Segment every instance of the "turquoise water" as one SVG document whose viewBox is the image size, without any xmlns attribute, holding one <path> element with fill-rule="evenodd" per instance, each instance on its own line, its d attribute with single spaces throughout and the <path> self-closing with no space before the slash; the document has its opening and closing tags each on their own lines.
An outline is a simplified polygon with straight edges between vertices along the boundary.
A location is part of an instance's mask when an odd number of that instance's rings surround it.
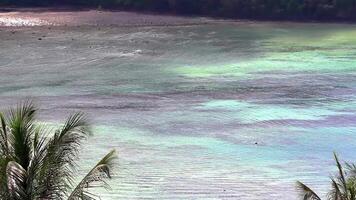
<svg viewBox="0 0 356 200">
<path fill-rule="evenodd" d="M 329 188 L 328 177 L 335 171 L 332 155 L 333 150 L 349 161 L 356 161 L 355 149 L 356 135 L 356 25 L 274 23 L 217 23 L 204 25 L 165 27 L 54 27 L 50 29 L 45 27 L 7 28 L 0 30 L 0 101 L 4 107 L 12 105 L 19 99 L 31 96 L 41 104 L 41 120 L 58 123 L 69 113 L 78 110 L 87 112 L 95 126 L 95 134 L 83 149 L 81 163 L 86 170 L 111 148 L 119 150 L 118 178 L 112 182 L 112 190 L 103 194 L 104 199 L 296 199 L 294 184 L 296 180 L 304 181 L 323 194 Z"/>
</svg>

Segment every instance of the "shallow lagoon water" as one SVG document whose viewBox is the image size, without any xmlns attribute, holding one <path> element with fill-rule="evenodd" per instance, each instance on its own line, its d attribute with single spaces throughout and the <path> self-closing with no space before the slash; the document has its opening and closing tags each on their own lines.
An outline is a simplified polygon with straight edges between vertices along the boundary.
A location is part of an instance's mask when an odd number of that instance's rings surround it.
<svg viewBox="0 0 356 200">
<path fill-rule="evenodd" d="M 335 170 L 332 155 L 333 150 L 349 161 L 356 161 L 355 149 L 356 135 L 356 25 L 278 23 L 220 22 L 201 25 L 186 26 L 122 27 L 117 26 L 37 27 L 1 28 L 0 33 L 0 101 L 4 107 L 12 105 L 19 99 L 31 96 L 41 104 L 41 120 L 56 123 L 64 119 L 68 113 L 78 110 L 87 112 L 95 125 L 95 134 L 83 149 L 81 163 L 86 170 L 111 148 L 117 148 L 119 155 L 118 178 L 112 182 L 112 191 L 103 193 L 102 199 L 296 199 L 294 184 L 296 180 L 304 181 L 323 194 L 328 188 L 328 178 Z"/>
</svg>

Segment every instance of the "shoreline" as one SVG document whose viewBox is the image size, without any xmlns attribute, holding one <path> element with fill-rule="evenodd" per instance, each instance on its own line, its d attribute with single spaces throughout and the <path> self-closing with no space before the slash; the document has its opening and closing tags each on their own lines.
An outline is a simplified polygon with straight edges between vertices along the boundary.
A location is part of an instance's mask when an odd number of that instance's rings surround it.
<svg viewBox="0 0 356 200">
<path fill-rule="evenodd" d="M 200 17 L 191 17 L 168 15 L 161 15 L 144 13 L 123 11 L 112 11 L 104 10 L 86 9 L 82 8 L 81 10 L 69 8 L 57 8 L 51 9 L 45 8 L 2 8 L 0 11 L 0 27 L 10 27 L 43 26 L 109 26 L 132 27 L 139 26 L 137 27 L 150 26 L 178 26 L 197 25 L 201 25 L 213 22 L 216 20 Z"/>
<path fill-rule="evenodd" d="M 0 10 L 0 27 L 10 27 L 43 26 L 107 26 L 130 27 L 166 26 L 188 26 L 214 24 L 225 23 L 272 23 L 287 24 L 291 23 L 296 24 L 300 24 L 304 23 L 309 24 L 346 24 L 355 25 L 355 22 L 347 21 L 340 21 L 298 20 L 281 20 L 259 19 L 240 19 L 190 15 L 178 15 L 171 13 L 143 12 L 138 12 L 133 10 L 127 11 L 112 9 L 100 9 L 100 10 L 88 7 L 2 7 Z"/>
</svg>

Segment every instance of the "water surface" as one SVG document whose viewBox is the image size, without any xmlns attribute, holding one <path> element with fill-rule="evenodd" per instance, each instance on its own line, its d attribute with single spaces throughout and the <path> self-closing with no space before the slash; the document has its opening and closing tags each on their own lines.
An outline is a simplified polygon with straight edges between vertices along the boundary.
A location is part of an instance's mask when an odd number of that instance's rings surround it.
<svg viewBox="0 0 356 200">
<path fill-rule="evenodd" d="M 116 148 L 119 152 L 118 178 L 112 182 L 112 191 L 102 194 L 103 199 L 245 199 L 249 200 L 296 199 L 294 184 L 296 180 L 304 181 L 323 194 L 328 188 L 328 178 L 335 170 L 331 152 L 336 151 L 346 160 L 355 161 L 356 120 L 356 29 L 354 25 L 278 23 L 219 22 L 199 25 L 127 27 L 113 26 L 73 26 L 0 28 L 0 101 L 4 107 L 12 105 L 19 99 L 31 96 L 41 104 L 41 120 L 59 123 L 68 113 L 78 110 L 87 112 L 95 126 L 95 134 L 83 149 L 81 163 L 86 170 L 111 148 Z"/>
</svg>

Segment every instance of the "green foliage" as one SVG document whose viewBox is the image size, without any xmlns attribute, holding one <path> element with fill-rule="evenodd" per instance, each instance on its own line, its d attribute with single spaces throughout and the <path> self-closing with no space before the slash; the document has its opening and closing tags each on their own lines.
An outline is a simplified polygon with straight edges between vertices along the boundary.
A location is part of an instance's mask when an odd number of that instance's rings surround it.
<svg viewBox="0 0 356 200">
<path fill-rule="evenodd" d="M 78 151 L 82 141 L 90 134 L 90 126 L 82 113 L 77 113 L 69 117 L 62 127 L 52 132 L 50 128 L 36 123 L 37 108 L 30 102 L 26 102 L 14 109 L 12 109 L 5 115 L 0 112 L 0 199 L 17 200 L 29 200 L 46 199 L 61 200 L 65 199 L 72 200 L 95 199 L 88 189 L 95 187 L 107 187 L 106 179 L 111 178 L 111 172 L 113 165 L 113 161 L 116 157 L 115 151 L 112 151 L 99 161 L 89 173 L 73 188 L 73 180 L 76 170 L 76 162 L 78 158 Z"/>
<path fill-rule="evenodd" d="M 331 178 L 331 189 L 328 194 L 328 198 L 326 199 L 333 200 L 356 200 L 356 165 L 354 164 L 345 163 L 346 167 L 343 167 L 338 158 L 334 152 L 334 157 L 338 171 L 338 173 L 335 177 Z M 300 199 L 305 200 L 321 200 L 321 198 L 310 188 L 301 182 L 297 182 L 297 188 L 300 195 Z"/>
<path fill-rule="evenodd" d="M 330 20 L 343 19 L 351 20 L 356 19 L 356 0 L 0 0 L 0 5 L 38 6 L 50 6 L 65 5 L 84 6 L 122 9 L 156 11 L 170 13 L 204 15 L 219 16 L 239 18 L 283 19 L 326 19 Z"/>
</svg>

